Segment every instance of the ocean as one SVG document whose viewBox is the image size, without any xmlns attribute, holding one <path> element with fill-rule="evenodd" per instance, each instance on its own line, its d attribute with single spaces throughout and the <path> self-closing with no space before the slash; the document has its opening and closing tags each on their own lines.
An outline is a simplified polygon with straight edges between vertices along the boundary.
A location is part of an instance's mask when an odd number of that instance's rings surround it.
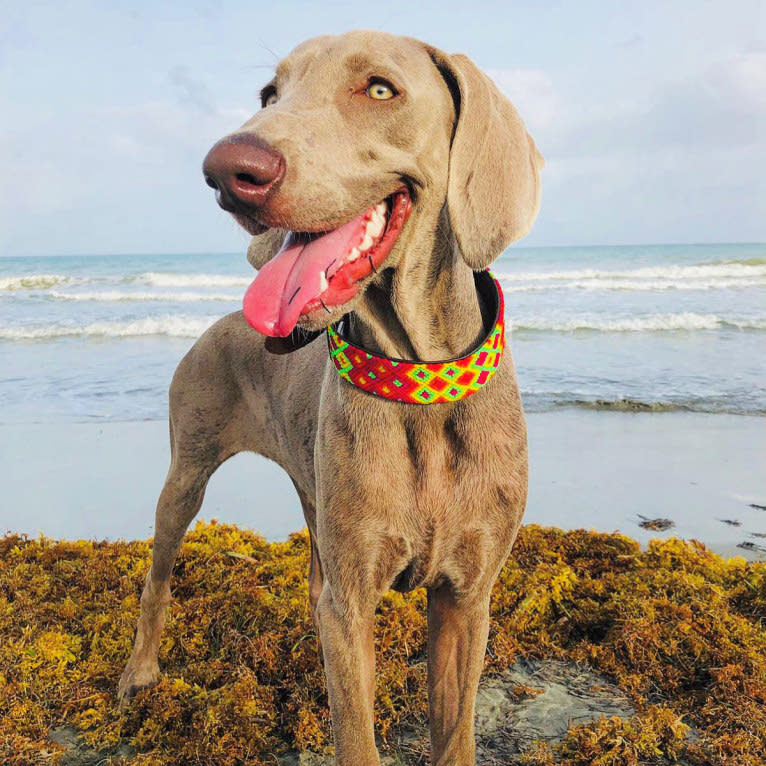
<svg viewBox="0 0 766 766">
<path fill-rule="evenodd" d="M 527 412 L 545 412 L 563 408 L 614 409 L 766 415 L 766 244 L 699 245 L 509 248 L 492 266 L 505 291 L 510 343 Z M 194 341 L 215 319 L 237 309 L 254 273 L 242 254 L 142 255 L 11 257 L 0 259 L 0 424 L 163 420 L 167 414 L 167 390 L 175 366 Z"/>
</svg>

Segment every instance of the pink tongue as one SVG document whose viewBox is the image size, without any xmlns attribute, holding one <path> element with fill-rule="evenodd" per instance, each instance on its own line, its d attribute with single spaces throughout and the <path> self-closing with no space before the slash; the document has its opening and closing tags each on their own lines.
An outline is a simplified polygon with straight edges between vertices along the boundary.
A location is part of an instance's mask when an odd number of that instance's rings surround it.
<svg viewBox="0 0 766 766">
<path fill-rule="evenodd" d="M 245 318 L 252 327 L 267 336 L 285 337 L 292 331 L 304 307 L 323 292 L 321 277 L 328 269 L 331 277 L 351 250 L 360 243 L 364 235 L 367 217 L 367 213 L 308 243 L 297 242 L 290 232 L 278 254 L 262 267 L 244 296 L 243 307 Z"/>
</svg>

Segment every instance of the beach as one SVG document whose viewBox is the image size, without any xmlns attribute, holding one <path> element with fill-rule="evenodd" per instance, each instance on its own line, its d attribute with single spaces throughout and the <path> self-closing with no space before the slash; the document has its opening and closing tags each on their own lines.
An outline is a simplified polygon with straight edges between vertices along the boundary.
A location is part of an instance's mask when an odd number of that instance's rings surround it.
<svg viewBox="0 0 766 766">
<path fill-rule="evenodd" d="M 766 246 L 758 244 L 508 248 L 492 266 L 505 292 L 509 348 L 514 358 L 528 421 L 530 448 L 530 493 L 525 522 L 575 529 L 618 530 L 646 544 L 650 537 L 699 539 L 721 553 L 759 558 L 766 543 L 766 500 L 766 388 L 762 367 L 766 354 Z M 56 538 L 143 539 L 152 535 L 154 507 L 168 466 L 167 391 L 175 366 L 207 326 L 237 307 L 254 273 L 241 254 L 4 257 L 0 281 L 0 529 Z M 290 480 L 277 466 L 252 455 L 238 455 L 221 467 L 212 479 L 199 517 L 232 522 L 279 541 L 304 525 Z"/>
<path fill-rule="evenodd" d="M 766 559 L 766 247 L 761 244 L 603 248 L 510 248 L 493 267 L 505 291 L 508 335 L 527 417 L 531 482 L 524 525 L 493 592 L 489 652 L 475 710 L 480 762 L 583 766 L 608 756 L 613 763 L 762 764 L 764 748 L 764 563 Z M 169 464 L 167 392 L 174 368 L 205 328 L 238 305 L 253 274 L 241 256 L 113 256 L 6 259 L 0 281 L 0 490 L 0 592 L 3 644 L 0 648 L 0 758 L 22 766 L 62 753 L 66 766 L 99 763 L 240 763 L 256 757 L 288 766 L 328 765 L 329 729 L 320 658 L 305 593 L 308 546 L 298 499 L 289 479 L 277 465 L 252 454 L 235 455 L 213 475 L 197 520 L 188 534 L 173 576 L 173 600 L 160 652 L 164 680 L 120 710 L 114 692 L 134 636 L 141 584 L 149 567 L 155 505 Z M 409 595 L 384 594 L 377 619 L 378 741 L 385 766 L 415 766 L 427 757 L 425 689 L 425 592 L 420 588 Z"/>
<path fill-rule="evenodd" d="M 766 505 L 766 430 L 763 417 L 735 415 L 599 412 L 574 409 L 527 415 L 530 449 L 530 490 L 525 522 L 564 528 L 622 532 L 646 545 L 649 539 L 676 536 L 703 541 L 721 555 L 763 560 L 765 551 L 736 548 L 741 542 L 766 547 L 766 524 L 766 511 L 751 506 Z M 0 486 L 4 487 L 0 519 L 3 530 L 68 539 L 143 539 L 153 535 L 154 509 L 169 462 L 168 427 L 164 421 L 38 424 L 7 424 L 0 427 Z M 221 466 L 211 480 L 198 518 L 215 519 L 259 532 L 272 540 L 281 540 L 304 526 L 298 499 L 289 478 L 276 464 L 253 454 L 240 454 Z M 641 517 L 670 519 L 675 525 L 665 531 L 640 528 Z"/>
</svg>

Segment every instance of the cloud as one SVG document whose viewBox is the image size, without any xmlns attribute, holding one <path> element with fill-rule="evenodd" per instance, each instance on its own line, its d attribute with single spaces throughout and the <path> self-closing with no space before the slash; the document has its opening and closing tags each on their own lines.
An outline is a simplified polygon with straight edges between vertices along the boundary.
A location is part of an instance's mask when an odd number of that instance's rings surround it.
<svg viewBox="0 0 766 766">
<path fill-rule="evenodd" d="M 54 114 L 26 120 L 22 129 L 0 131 L 0 162 L 6 183 L 0 184 L 0 250 L 9 254 L 28 252 L 92 252 L 95 243 L 113 241 L 112 249 L 120 251 L 140 250 L 148 229 L 162 233 L 156 247 L 162 249 L 168 231 L 187 226 L 183 223 L 171 224 L 169 220 L 182 221 L 205 210 L 216 215 L 212 196 L 202 180 L 201 161 L 212 144 L 222 136 L 235 129 L 251 115 L 242 107 L 221 107 L 191 99 L 173 101 L 153 101 L 134 105 L 73 109 L 64 119 Z"/>
<path fill-rule="evenodd" d="M 616 43 L 617 47 L 624 48 L 635 48 L 640 46 L 644 43 L 644 39 L 642 35 L 636 33 L 620 42 Z"/>
<path fill-rule="evenodd" d="M 179 65 L 170 70 L 169 77 L 171 82 L 178 93 L 180 103 L 193 106 L 206 114 L 215 114 L 217 110 L 213 97 L 206 85 L 202 82 L 193 77 L 188 67 Z"/>
<path fill-rule="evenodd" d="M 492 78 L 499 88 L 511 101 L 519 112 L 531 132 L 544 129 L 553 123 L 560 111 L 560 102 L 550 76 L 540 69 L 523 69 L 487 69 L 487 74 Z"/>
<path fill-rule="evenodd" d="M 663 79 L 642 93 L 617 90 L 618 98 L 608 98 L 590 78 L 583 78 L 580 88 L 572 72 L 533 70 L 492 70 L 488 72 L 518 108 L 547 162 L 543 175 L 543 202 L 541 216 L 529 242 L 534 243 L 543 231 L 547 242 L 605 242 L 709 240 L 762 240 L 766 235 L 763 213 L 766 193 L 761 174 L 766 162 L 766 51 L 752 49 L 702 65 L 688 76 Z M 568 88 L 556 81 L 565 76 Z"/>
<path fill-rule="evenodd" d="M 661 83 L 642 101 L 626 101 L 619 103 L 565 105 L 560 108 L 561 123 L 545 136 L 549 152 L 561 157 L 570 157 L 619 154 L 628 155 L 655 153 L 671 148 L 683 152 L 692 147 L 727 148 L 736 145 L 764 145 L 766 136 L 766 53 L 748 52 L 714 64 L 681 80 Z"/>
</svg>

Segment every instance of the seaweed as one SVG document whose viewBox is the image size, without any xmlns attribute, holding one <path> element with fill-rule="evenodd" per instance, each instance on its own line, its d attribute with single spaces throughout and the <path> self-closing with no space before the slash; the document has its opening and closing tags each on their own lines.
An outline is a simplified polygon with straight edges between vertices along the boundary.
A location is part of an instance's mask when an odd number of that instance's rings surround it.
<svg viewBox="0 0 766 766">
<path fill-rule="evenodd" d="M 307 594 L 308 538 L 304 531 L 276 544 L 230 525 L 200 523 L 187 535 L 173 578 L 174 595 L 159 655 L 165 676 L 155 688 L 139 693 L 127 710 L 118 709 L 114 691 L 130 651 L 138 614 L 140 590 L 150 561 L 150 542 L 69 542 L 7 534 L 0 545 L 0 762 L 14 766 L 65 763 L 66 747 L 49 733 L 68 726 L 113 763 L 229 766 L 275 763 L 291 750 L 330 751 L 331 735 L 320 649 L 309 614 Z M 610 678 L 633 704 L 635 716 L 607 718 L 572 727 L 561 743 L 539 742 L 519 756 L 519 763 L 620 766 L 674 763 L 752 766 L 766 762 L 766 564 L 719 558 L 698 543 L 673 539 L 651 541 L 646 551 L 626 536 L 525 526 L 494 590 L 485 675 L 500 675 L 522 658 L 546 658 L 586 664 Z M 381 600 L 376 627 L 377 675 L 376 724 L 382 749 L 394 751 L 401 731 L 422 726 L 426 719 L 425 668 L 426 639 L 425 592 L 420 589 L 408 595 L 390 592 Z"/>
</svg>

